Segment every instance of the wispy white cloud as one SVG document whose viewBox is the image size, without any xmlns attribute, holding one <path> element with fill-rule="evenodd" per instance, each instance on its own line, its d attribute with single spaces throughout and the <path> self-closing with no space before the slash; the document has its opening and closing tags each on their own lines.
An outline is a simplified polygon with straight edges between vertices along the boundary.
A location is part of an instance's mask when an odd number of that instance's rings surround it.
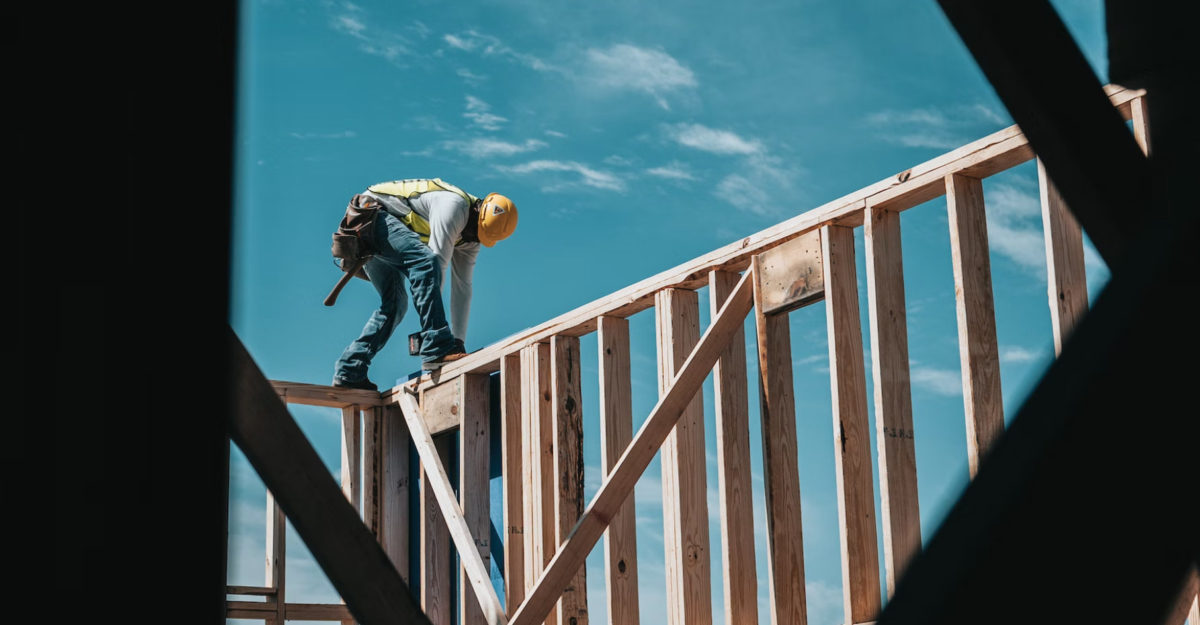
<svg viewBox="0 0 1200 625">
<path fill-rule="evenodd" d="M 681 145 L 692 148 L 716 154 L 737 155 L 748 155 L 761 153 L 763 149 L 762 144 L 756 139 L 746 139 L 730 131 L 715 129 L 699 124 L 680 123 L 667 127 L 668 136 Z"/>
<path fill-rule="evenodd" d="M 498 167 L 501 171 L 514 174 L 526 174 L 544 172 L 571 172 L 579 175 L 578 179 L 548 184 L 542 187 L 543 191 L 551 192 L 563 190 L 579 186 L 584 186 L 620 192 L 626 190 L 626 184 L 621 178 L 609 172 L 598 170 L 574 161 L 537 160 L 514 166 Z"/>
<path fill-rule="evenodd" d="M 665 166 L 657 167 L 646 170 L 646 174 L 657 177 L 674 180 L 679 180 L 694 181 L 698 179 L 695 175 L 690 172 L 685 166 L 677 162 L 673 162 Z"/>
<path fill-rule="evenodd" d="M 468 69 L 466 68 L 459 68 L 456 72 L 456 74 L 469 84 L 474 86 L 478 86 L 488 78 L 482 75 L 476 74 Z"/>
<path fill-rule="evenodd" d="M 805 587 L 808 621 L 811 625 L 835 625 L 845 622 L 843 600 L 840 585 L 835 585 L 820 581 L 805 581 Z"/>
<path fill-rule="evenodd" d="M 696 87 L 698 83 L 692 71 L 666 52 L 627 44 L 616 44 L 605 49 L 591 48 L 585 52 L 586 67 L 580 79 L 600 88 L 640 92 L 650 95 L 661 108 L 669 110 L 668 95 L 682 90 Z"/>
<path fill-rule="evenodd" d="M 413 47 L 409 38 L 397 32 L 377 27 L 368 27 L 362 8 L 347 2 L 344 6 L 347 11 L 333 16 L 330 23 L 332 28 L 359 41 L 359 49 L 369 54 L 382 57 L 395 63 L 399 58 L 413 53 Z M 415 29 L 419 36 L 421 31 L 420 27 L 410 26 Z"/>
<path fill-rule="evenodd" d="M 555 130 L 544 130 L 545 134 L 552 137 L 559 138 L 565 138 L 569 135 Z"/>
<path fill-rule="evenodd" d="M 514 143 L 488 138 L 474 138 L 476 139 L 444 141 L 440 144 L 443 148 L 459 152 L 473 158 L 485 158 L 499 156 L 510 156 L 537 150 L 548 145 L 544 142 L 536 139 L 528 139 L 521 143 Z"/>
<path fill-rule="evenodd" d="M 1046 275 L 1045 243 L 1042 231 L 1041 210 L 1039 199 L 1032 191 L 1008 182 L 1002 182 L 991 186 L 986 193 L 986 206 L 989 247 L 994 251 L 1008 258 L 1032 275 L 1042 278 Z"/>
<path fill-rule="evenodd" d="M 876 129 L 881 139 L 907 147 L 946 149 L 955 148 L 1011 122 L 984 104 L 978 103 L 971 105 L 963 105 L 940 108 L 920 108 L 905 110 L 886 109 L 869 114 L 865 120 L 867 125 Z"/>
<path fill-rule="evenodd" d="M 537 71 L 552 71 L 556 69 L 536 56 L 517 51 L 501 42 L 498 38 L 471 30 L 458 34 L 443 34 L 443 40 L 452 48 L 468 52 L 477 52 L 484 56 L 492 56 L 519 63 Z"/>
<path fill-rule="evenodd" d="M 354 138 L 358 135 L 355 131 L 347 130 L 342 132 L 327 133 L 305 132 L 307 133 L 294 132 L 288 133 L 294 138 L 303 140 L 310 139 L 339 139 Z"/>
<path fill-rule="evenodd" d="M 1017 363 L 1032 362 L 1041 359 L 1044 354 L 1036 350 L 1029 349 L 1018 345 L 1011 345 L 1007 346 L 1001 346 L 999 350 L 999 358 L 1002 363 Z"/>
<path fill-rule="evenodd" d="M 503 123 L 509 121 L 505 118 L 490 112 L 490 105 L 480 99 L 470 95 L 466 95 L 466 111 L 462 116 L 472 120 L 473 124 L 487 130 L 498 130 Z"/>
<path fill-rule="evenodd" d="M 920 364 L 919 362 L 910 360 L 910 377 L 913 385 L 938 395 L 947 396 L 962 396 L 962 379 L 960 370 L 944 369 Z"/>
</svg>

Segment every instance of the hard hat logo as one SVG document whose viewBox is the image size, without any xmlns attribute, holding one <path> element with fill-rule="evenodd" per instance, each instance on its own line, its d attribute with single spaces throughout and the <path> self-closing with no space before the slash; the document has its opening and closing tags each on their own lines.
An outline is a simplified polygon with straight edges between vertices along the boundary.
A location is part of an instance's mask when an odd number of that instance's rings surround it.
<svg viewBox="0 0 1200 625">
<path fill-rule="evenodd" d="M 516 207 L 510 199 L 497 193 L 491 193 L 483 201 L 479 211 L 478 236 L 480 243 L 488 247 L 494 246 L 497 241 L 505 239 L 512 234 L 516 227 L 518 215 Z"/>
</svg>

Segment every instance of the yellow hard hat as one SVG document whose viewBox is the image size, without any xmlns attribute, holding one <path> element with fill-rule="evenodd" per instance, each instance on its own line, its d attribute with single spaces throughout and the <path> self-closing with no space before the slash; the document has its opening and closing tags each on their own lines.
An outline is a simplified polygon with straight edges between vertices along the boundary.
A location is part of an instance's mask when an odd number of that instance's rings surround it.
<svg viewBox="0 0 1200 625">
<path fill-rule="evenodd" d="M 480 243 L 488 247 L 494 246 L 497 241 L 505 239 L 512 234 L 516 227 L 518 218 L 517 210 L 513 202 L 508 198 L 497 193 L 491 193 L 485 197 L 480 206 L 477 232 Z"/>
</svg>

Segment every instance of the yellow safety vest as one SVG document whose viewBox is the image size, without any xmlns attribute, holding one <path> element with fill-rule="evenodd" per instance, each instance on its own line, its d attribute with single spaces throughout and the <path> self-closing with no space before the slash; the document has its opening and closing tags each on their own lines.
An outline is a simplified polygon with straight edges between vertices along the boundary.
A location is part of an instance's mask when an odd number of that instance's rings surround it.
<svg viewBox="0 0 1200 625">
<path fill-rule="evenodd" d="M 438 178 L 432 179 L 413 179 L 399 180 L 375 184 L 368 188 L 373 193 L 389 195 L 403 198 L 408 201 L 430 191 L 447 191 L 455 193 L 462 197 L 471 206 L 479 199 L 456 186 L 445 182 Z M 431 231 L 429 222 L 415 211 L 410 212 L 400 219 L 407 227 L 418 234 L 422 242 L 428 244 Z"/>
</svg>

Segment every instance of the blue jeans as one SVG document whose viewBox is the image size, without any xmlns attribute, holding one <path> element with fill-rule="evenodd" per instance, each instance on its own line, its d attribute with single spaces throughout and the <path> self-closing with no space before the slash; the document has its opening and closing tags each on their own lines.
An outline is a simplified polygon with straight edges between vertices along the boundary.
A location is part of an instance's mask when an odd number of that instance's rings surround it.
<svg viewBox="0 0 1200 625">
<path fill-rule="evenodd" d="M 364 265 L 365 272 L 382 299 L 380 307 L 371 315 L 358 338 L 347 347 L 337 362 L 334 377 L 346 382 L 358 382 L 367 378 L 367 370 L 372 359 L 386 343 L 407 310 L 407 297 L 404 287 L 405 279 L 411 284 L 412 297 L 421 325 L 421 357 L 424 362 L 434 361 L 452 348 L 454 339 L 446 318 L 441 292 L 443 270 L 440 259 L 418 236 L 392 215 L 381 210 L 376 218 L 375 229 L 376 254 Z"/>
</svg>

